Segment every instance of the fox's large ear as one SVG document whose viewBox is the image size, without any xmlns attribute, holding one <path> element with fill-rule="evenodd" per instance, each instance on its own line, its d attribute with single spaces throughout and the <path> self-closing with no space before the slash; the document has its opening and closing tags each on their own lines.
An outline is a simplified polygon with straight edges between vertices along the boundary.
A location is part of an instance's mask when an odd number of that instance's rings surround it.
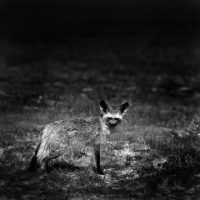
<svg viewBox="0 0 200 200">
<path fill-rule="evenodd" d="M 130 103 L 126 102 L 122 104 L 122 106 L 121 104 L 117 110 L 117 112 L 121 114 L 122 115 L 124 115 L 128 109 L 129 105 L 129 104 Z"/>
<path fill-rule="evenodd" d="M 103 100 L 101 100 L 100 103 L 100 108 L 102 113 L 106 113 L 110 111 L 110 109 L 107 103 Z"/>
</svg>

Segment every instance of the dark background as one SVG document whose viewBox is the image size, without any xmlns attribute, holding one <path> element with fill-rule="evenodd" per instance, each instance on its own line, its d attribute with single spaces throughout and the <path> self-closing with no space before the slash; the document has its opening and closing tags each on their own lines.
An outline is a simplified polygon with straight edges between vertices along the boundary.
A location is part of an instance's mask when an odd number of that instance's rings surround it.
<svg viewBox="0 0 200 200">
<path fill-rule="evenodd" d="M 155 0 L 151 1 L 147 0 L 110 0 L 96 1 L 88 0 L 84 1 L 78 0 L 70 0 L 66 1 L 56 0 L 34 0 L 36 1 L 28 0 L 29 1 L 24 0 L 18 1 L 11 0 L 7 1 L 1 1 L 0 6 L 0 19 L 1 35 L 3 38 L 32 39 L 53 40 L 65 38 L 68 34 L 76 35 L 93 34 L 103 35 L 101 34 L 111 34 L 105 30 L 109 29 L 112 34 L 119 34 L 120 29 L 115 31 L 116 27 L 126 26 L 127 28 L 125 32 L 133 31 L 134 24 L 139 23 L 145 23 L 149 25 L 159 26 L 159 25 L 171 27 L 172 26 L 186 28 L 188 26 L 198 26 L 200 17 L 200 1 L 196 0 L 191 1 L 189 0 L 181 0 L 183 1 L 176 0 L 172 1 L 164 0 Z"/>
<path fill-rule="evenodd" d="M 2 110 L 14 110 L 17 106 L 47 105 L 50 99 L 54 102 L 68 101 L 71 94 L 75 99 L 83 97 L 97 102 L 102 99 L 123 101 L 129 99 L 134 102 L 162 102 L 178 105 L 198 105 L 200 95 L 199 68 L 200 63 L 199 56 L 199 43 L 200 1 L 194 0 L 175 0 L 171 1 L 167 0 L 106 0 L 100 1 L 84 0 L 70 0 L 66 1 L 56 0 L 24 0 L 18 1 L 8 0 L 0 2 L 0 49 L 2 53 L 0 59 L 0 90 Z"/>
</svg>

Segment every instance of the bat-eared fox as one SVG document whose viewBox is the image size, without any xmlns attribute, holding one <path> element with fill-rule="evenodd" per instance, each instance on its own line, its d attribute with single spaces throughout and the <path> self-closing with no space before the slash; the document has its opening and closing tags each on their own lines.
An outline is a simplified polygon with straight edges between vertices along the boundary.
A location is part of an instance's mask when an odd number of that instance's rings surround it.
<svg viewBox="0 0 200 200">
<path fill-rule="evenodd" d="M 83 156 L 87 156 L 87 152 L 90 151 L 90 163 L 92 170 L 99 174 L 104 174 L 100 167 L 100 146 L 108 141 L 109 141 L 109 135 L 113 133 L 116 126 L 119 125 L 123 118 L 123 116 L 126 112 L 129 106 L 128 101 L 119 106 L 117 110 L 112 110 L 110 106 L 102 99 L 100 102 L 100 107 L 101 113 L 99 117 L 79 118 L 74 119 L 57 121 L 53 123 L 46 125 L 43 129 L 41 138 L 34 155 L 30 163 L 28 170 L 32 172 L 38 170 L 42 165 L 49 172 L 53 167 L 56 164 L 62 165 L 64 163 L 73 163 L 73 160 L 77 159 Z"/>
</svg>

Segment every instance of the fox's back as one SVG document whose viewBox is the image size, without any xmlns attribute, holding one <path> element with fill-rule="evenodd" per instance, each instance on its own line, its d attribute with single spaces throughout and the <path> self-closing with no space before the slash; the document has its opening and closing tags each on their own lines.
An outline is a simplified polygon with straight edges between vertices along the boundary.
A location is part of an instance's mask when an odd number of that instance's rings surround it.
<svg viewBox="0 0 200 200">
<path fill-rule="evenodd" d="M 98 139 L 100 132 L 102 132 L 102 129 L 99 117 L 92 117 L 88 118 L 78 118 L 69 120 L 65 120 L 57 121 L 48 125 L 44 128 L 43 133 L 42 139 L 45 140 L 52 141 L 53 143 L 58 142 L 63 142 L 67 143 L 70 142 L 70 144 L 73 140 L 73 142 L 86 144 L 93 143 Z"/>
</svg>

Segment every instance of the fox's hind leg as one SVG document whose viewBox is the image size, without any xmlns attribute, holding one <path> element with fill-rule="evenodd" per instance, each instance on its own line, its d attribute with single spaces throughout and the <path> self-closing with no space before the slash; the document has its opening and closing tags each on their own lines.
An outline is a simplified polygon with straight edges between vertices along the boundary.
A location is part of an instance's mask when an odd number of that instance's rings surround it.
<svg viewBox="0 0 200 200">
<path fill-rule="evenodd" d="M 64 169 L 68 167 L 69 166 L 71 166 L 72 161 L 71 157 L 70 157 L 67 155 L 63 155 L 61 156 L 53 157 L 49 157 L 43 160 L 45 164 L 45 168 L 48 173 L 50 172 L 54 169 Z"/>
</svg>

